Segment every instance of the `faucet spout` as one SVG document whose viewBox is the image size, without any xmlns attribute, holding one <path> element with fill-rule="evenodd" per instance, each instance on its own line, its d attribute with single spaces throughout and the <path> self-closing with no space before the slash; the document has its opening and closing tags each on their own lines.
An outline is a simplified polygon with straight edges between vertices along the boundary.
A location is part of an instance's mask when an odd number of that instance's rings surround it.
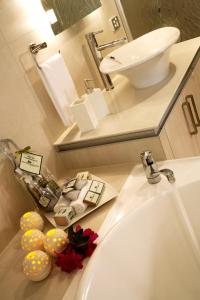
<svg viewBox="0 0 200 300">
<path fill-rule="evenodd" d="M 169 183 L 173 183 L 177 180 L 175 180 L 174 172 L 172 170 L 168 169 L 162 169 L 158 172 L 160 172 L 160 174 L 162 174 L 166 177 L 169 182 Z"/>
<path fill-rule="evenodd" d="M 110 77 L 108 74 L 105 74 L 101 73 L 100 68 L 100 64 L 103 58 L 101 54 L 101 51 L 106 49 L 112 47 L 116 46 L 125 42 L 127 39 L 128 38 L 124 37 L 118 40 L 115 40 L 109 43 L 101 45 L 98 45 L 98 43 L 96 39 L 96 35 L 102 33 L 103 31 L 104 30 L 100 30 L 96 32 L 91 32 L 86 34 L 85 37 L 86 39 L 92 55 L 94 59 L 96 65 L 106 90 L 108 91 L 113 89 L 115 87 L 114 86 Z"/>
</svg>

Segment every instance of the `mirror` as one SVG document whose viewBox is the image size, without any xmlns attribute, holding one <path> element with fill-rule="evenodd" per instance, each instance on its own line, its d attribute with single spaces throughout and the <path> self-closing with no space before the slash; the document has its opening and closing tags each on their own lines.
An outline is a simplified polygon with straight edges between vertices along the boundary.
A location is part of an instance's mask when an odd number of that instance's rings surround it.
<svg viewBox="0 0 200 300">
<path fill-rule="evenodd" d="M 48 16 L 52 29 L 55 34 L 57 34 L 68 28 L 84 17 L 91 13 L 98 8 L 102 6 L 100 0 L 41 0 L 42 5 L 44 8 Z"/>
<path fill-rule="evenodd" d="M 134 39 L 146 33 L 158 28 L 165 26 L 171 26 L 178 27 L 181 31 L 181 39 L 182 41 L 190 39 L 199 36 L 200 32 L 199 12 L 200 8 L 200 0 L 193 0 L 191 5 L 191 1 L 183 0 L 150 0 L 115 0 L 117 6 L 127 32 L 129 39 Z"/>
<path fill-rule="evenodd" d="M 56 21 L 52 25 L 57 33 L 70 26 L 97 8 L 95 13 L 84 19 L 84 22 L 77 23 L 77 31 L 73 30 L 75 26 L 69 28 L 70 34 L 75 39 L 77 34 L 76 52 L 73 57 L 78 61 L 77 67 L 71 62 L 74 78 L 79 79 L 78 84 L 80 86 L 85 78 L 90 78 L 95 79 L 95 87 L 103 87 L 98 71 L 95 65 L 94 60 L 85 39 L 85 34 L 103 29 L 103 34 L 97 35 L 96 38 L 99 46 L 117 40 L 124 36 L 124 29 L 125 27 L 129 37 L 135 38 L 158 27 L 167 26 L 176 26 L 183 30 L 182 38 L 185 39 L 191 38 L 198 34 L 198 27 L 200 30 L 200 23 L 197 19 L 196 12 L 193 12 L 195 22 L 188 17 L 188 13 L 191 12 L 192 5 L 188 6 L 189 1 L 183 0 L 117 0 L 41 0 L 44 6 L 47 11 L 53 10 L 58 20 L 60 17 L 60 22 Z M 108 100 L 109 109 L 112 114 L 107 118 L 101 129 L 82 134 L 77 129 L 77 127 L 73 127 L 64 138 L 59 140 L 61 150 L 66 149 L 82 148 L 97 145 L 104 143 L 111 143 L 114 141 L 124 141 L 133 138 L 135 133 L 134 120 L 139 119 L 139 114 L 135 113 L 133 102 L 134 99 L 136 110 L 141 102 L 149 97 L 153 100 L 154 94 L 157 95 L 159 90 L 170 82 L 176 72 L 174 65 L 172 65 L 171 74 L 167 79 L 158 86 L 152 87 L 145 91 L 133 90 L 127 82 L 121 80 L 120 76 L 113 77 L 114 90 L 105 95 L 112 95 Z M 114 31 L 113 26 L 111 21 L 114 16 L 120 15 L 120 26 L 119 30 Z M 109 48 L 100 52 L 100 59 L 113 49 Z M 74 44 L 72 48 L 66 49 L 65 53 L 73 55 Z M 194 6 L 200 9 L 199 0 L 193 0 Z M 185 9 L 187 18 L 184 24 L 184 16 L 180 13 Z M 123 90 L 126 86 L 126 95 L 131 94 L 131 97 L 124 96 Z M 155 132 L 149 131 L 147 136 L 154 136 Z M 60 16 L 57 9 L 62 8 L 58 5 L 63 5 Z M 80 87 L 80 96 L 86 92 Z M 79 73 L 79 65 L 81 65 L 83 71 Z M 184 9 L 179 3 L 185 4 Z M 87 73 L 90 77 L 85 77 Z M 117 93 L 116 97 L 111 97 Z M 140 121 L 143 122 L 143 116 Z M 62 23 L 66 24 L 61 27 Z"/>
</svg>

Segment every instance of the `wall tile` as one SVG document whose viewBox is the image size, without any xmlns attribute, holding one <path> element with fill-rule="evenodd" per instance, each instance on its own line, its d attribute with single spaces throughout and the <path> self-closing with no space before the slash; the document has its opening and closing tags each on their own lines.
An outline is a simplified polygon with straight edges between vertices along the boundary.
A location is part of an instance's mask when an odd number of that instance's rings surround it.
<svg viewBox="0 0 200 300">
<path fill-rule="evenodd" d="M 0 6 L 0 27 L 5 39 L 9 42 L 13 41 L 17 39 L 28 32 L 35 29 L 40 28 L 40 31 L 45 33 L 48 37 L 48 35 L 54 36 L 53 35 L 52 31 L 49 25 L 44 11 L 41 5 L 40 0 L 28 0 L 30 1 L 22 0 L 13 0 L 9 1 L 3 1 Z"/>
<path fill-rule="evenodd" d="M 48 23 L 44 12 L 41 8 L 40 0 L 0 0 L 0 88 L 1 92 L 0 99 L 1 103 L 0 108 L 0 137 L 9 137 L 13 139 L 22 147 L 27 145 L 31 145 L 33 150 L 44 155 L 44 162 L 57 177 L 64 176 L 70 167 L 83 167 L 89 163 L 89 165 L 98 164 L 94 157 L 96 152 L 99 159 L 99 164 L 110 161 L 102 159 L 101 149 L 94 149 L 93 158 L 88 156 L 88 152 L 73 152 L 66 154 L 56 153 L 52 145 L 59 135 L 64 131 L 64 127 L 42 83 L 28 50 L 29 42 L 34 42 L 47 41 L 48 47 L 38 55 L 38 61 L 40 62 L 51 56 L 60 49 L 67 66 L 71 74 L 80 95 L 84 93 L 83 80 L 87 77 L 91 77 L 95 79 L 96 85 L 101 86 L 98 73 L 93 60 L 87 46 L 85 39 L 85 33 L 103 28 L 105 33 L 98 37 L 99 42 L 106 42 L 125 34 L 122 29 L 114 35 L 111 29 L 108 25 L 108 18 L 117 12 L 109 1 L 102 0 L 103 7 L 97 10 L 58 36 L 54 36 Z M 0 252 L 15 233 L 18 229 L 18 223 L 20 215 L 25 211 L 32 208 L 30 200 L 27 194 L 15 180 L 10 165 L 4 161 L 0 161 L 0 218 L 1 222 L 0 237 Z M 119 158 L 116 156 L 115 161 Z"/>
</svg>

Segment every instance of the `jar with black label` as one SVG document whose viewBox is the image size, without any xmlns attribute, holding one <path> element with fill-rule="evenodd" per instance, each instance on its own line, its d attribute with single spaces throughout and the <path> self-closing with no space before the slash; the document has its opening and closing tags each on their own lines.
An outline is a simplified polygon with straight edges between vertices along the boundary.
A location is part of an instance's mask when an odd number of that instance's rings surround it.
<svg viewBox="0 0 200 300">
<path fill-rule="evenodd" d="M 43 207 L 44 210 L 49 212 L 53 211 L 54 207 L 58 201 L 59 199 L 51 190 L 47 188 L 41 191 L 41 196 L 39 200 L 39 204 Z"/>
<path fill-rule="evenodd" d="M 59 198 L 61 196 L 62 190 L 61 188 L 56 181 L 56 180 L 52 174 L 48 169 L 47 167 L 43 167 L 42 172 L 43 176 L 46 180 L 47 182 L 47 186 L 56 196 L 57 197 Z"/>
<path fill-rule="evenodd" d="M 24 182 L 28 190 L 35 200 L 38 206 L 45 210 L 45 211 L 49 212 L 53 211 L 54 206 L 55 206 L 59 199 L 59 197 L 58 197 L 48 188 L 47 183 L 44 186 L 44 181 L 41 181 L 41 176 L 37 176 L 29 177 L 31 176 L 26 177 L 26 175 L 23 179 Z M 42 184 L 40 183 L 43 182 Z"/>
</svg>

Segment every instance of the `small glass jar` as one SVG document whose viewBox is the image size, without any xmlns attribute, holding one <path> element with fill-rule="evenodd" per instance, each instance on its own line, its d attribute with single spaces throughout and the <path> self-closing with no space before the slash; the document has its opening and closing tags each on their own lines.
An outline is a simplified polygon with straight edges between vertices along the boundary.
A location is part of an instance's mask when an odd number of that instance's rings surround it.
<svg viewBox="0 0 200 300">
<path fill-rule="evenodd" d="M 56 181 L 55 177 L 53 175 L 49 170 L 47 167 L 43 167 L 42 172 L 42 173 L 44 177 L 47 181 L 47 186 L 49 189 L 50 190 L 56 195 L 56 197 L 60 198 L 62 191 L 61 187 L 60 187 Z"/>
</svg>

